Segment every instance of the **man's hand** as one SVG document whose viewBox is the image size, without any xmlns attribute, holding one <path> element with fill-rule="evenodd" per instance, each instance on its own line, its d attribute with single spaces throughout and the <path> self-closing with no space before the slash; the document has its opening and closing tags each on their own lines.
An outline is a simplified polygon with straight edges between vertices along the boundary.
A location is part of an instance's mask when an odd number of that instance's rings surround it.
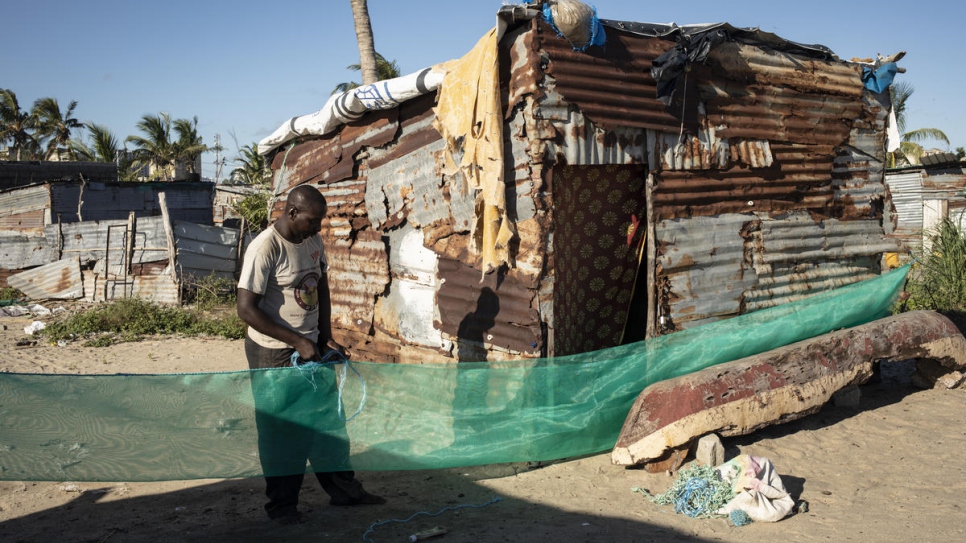
<svg viewBox="0 0 966 543">
<path fill-rule="evenodd" d="M 307 361 L 322 361 L 322 355 L 321 351 L 316 343 L 304 337 L 301 337 L 294 346 L 298 352 L 302 360 Z"/>
<path fill-rule="evenodd" d="M 326 341 L 322 342 L 321 337 L 319 347 L 324 356 L 334 351 L 339 353 L 348 359 L 348 352 L 346 348 L 337 342 L 333 339 L 329 339 Z"/>
</svg>

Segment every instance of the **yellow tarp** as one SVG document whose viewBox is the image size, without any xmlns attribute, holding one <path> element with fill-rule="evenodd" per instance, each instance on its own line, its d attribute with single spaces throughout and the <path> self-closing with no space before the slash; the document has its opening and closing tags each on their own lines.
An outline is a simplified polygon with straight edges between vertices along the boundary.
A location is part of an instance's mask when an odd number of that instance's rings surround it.
<svg viewBox="0 0 966 543">
<path fill-rule="evenodd" d="M 461 58 L 444 64 L 446 74 L 440 87 L 434 125 L 443 137 L 448 148 L 446 168 L 448 175 L 460 170 L 469 187 L 478 191 L 476 197 L 476 221 L 473 237 L 481 253 L 484 272 L 492 270 L 508 262 L 508 245 L 515 233 L 506 213 L 505 196 L 503 144 L 503 112 L 500 99 L 497 40 L 497 30 L 493 29 L 482 38 L 470 52 Z"/>
</svg>

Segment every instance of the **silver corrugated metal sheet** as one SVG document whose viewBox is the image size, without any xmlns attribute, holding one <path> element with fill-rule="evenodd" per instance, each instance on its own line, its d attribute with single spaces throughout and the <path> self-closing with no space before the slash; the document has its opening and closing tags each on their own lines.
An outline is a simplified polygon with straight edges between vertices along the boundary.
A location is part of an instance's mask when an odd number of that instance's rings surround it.
<svg viewBox="0 0 966 543">
<path fill-rule="evenodd" d="M 45 264 L 51 262 L 50 247 L 44 237 L 17 232 L 0 231 L 0 269 L 11 270 L 20 270 Z"/>
<path fill-rule="evenodd" d="M 180 300 L 180 286 L 169 274 L 142 276 L 132 276 L 128 285 L 112 279 L 106 282 L 102 273 L 98 273 L 92 270 L 86 270 L 82 272 L 85 289 L 84 292 L 85 300 L 93 302 L 124 298 L 133 296 L 163 304 L 178 304 Z M 107 293 L 105 298 L 105 283 L 107 287 Z"/>
<path fill-rule="evenodd" d="M 0 218 L 35 211 L 47 209 L 50 204 L 50 197 L 47 185 L 38 185 L 29 187 L 0 191 Z"/>
<path fill-rule="evenodd" d="M 175 221 L 173 228 L 177 250 L 177 263 L 183 274 L 196 278 L 202 278 L 213 274 L 220 277 L 233 278 L 236 269 L 239 231 L 235 229 L 215 226 L 199 225 L 182 221 Z"/>
<path fill-rule="evenodd" d="M 57 253 L 58 238 L 62 244 L 60 252 L 63 256 L 78 256 L 83 266 L 103 258 L 107 245 L 108 226 L 125 227 L 128 221 L 86 221 L 78 223 L 72 223 L 57 225 L 48 225 L 45 230 L 46 240 L 51 252 Z M 161 217 L 147 217 L 137 219 L 132 263 L 138 264 L 159 261 L 168 259 L 167 242 L 164 232 Z M 123 237 L 124 227 L 111 230 L 111 259 L 116 260 L 120 248 L 124 245 Z"/>
<path fill-rule="evenodd" d="M 404 156 L 397 157 L 383 165 L 368 171 L 366 193 L 366 206 L 371 224 L 376 228 L 382 229 L 388 221 L 396 225 L 411 214 L 410 220 L 418 226 L 427 225 L 446 219 L 451 215 L 449 201 L 443 193 L 443 180 L 437 164 L 444 151 L 445 145 L 443 141 L 439 140 Z"/>
<path fill-rule="evenodd" d="M 74 257 L 64 259 L 8 277 L 8 284 L 22 292 L 31 299 L 35 300 L 52 299 L 75 299 L 83 297 L 84 291 L 78 258 Z"/>
<path fill-rule="evenodd" d="M 657 242 L 666 249 L 658 257 L 658 265 L 669 283 L 670 291 L 660 303 L 678 328 L 683 328 L 685 323 L 726 315 L 734 315 L 740 312 L 743 293 L 757 284 L 756 271 L 746 264 L 746 240 L 743 234 L 749 224 L 759 220 L 754 214 L 728 214 L 715 217 L 699 217 L 661 221 L 656 228 Z"/>
<path fill-rule="evenodd" d="M 437 254 L 423 246 L 423 234 L 409 224 L 389 233 L 391 283 L 385 296 L 379 297 L 375 311 L 375 325 L 379 331 L 390 337 L 396 337 L 408 344 L 419 345 L 438 350 L 449 350 L 448 342 L 443 340 L 441 333 L 435 324 L 439 320 L 435 301 L 437 286 L 436 274 Z"/>
<path fill-rule="evenodd" d="M 797 300 L 809 294 L 857 282 L 877 274 L 882 253 L 895 250 L 896 244 L 883 237 L 881 226 L 877 220 L 847 221 L 828 219 L 818 222 L 808 213 L 791 213 L 780 218 L 747 214 L 662 221 L 657 227 L 657 240 L 664 249 L 658 259 L 662 277 L 666 277 L 669 290 L 661 293 L 659 302 L 665 316 L 673 321 L 674 329 L 684 329 L 722 317 L 765 308 Z"/>
</svg>

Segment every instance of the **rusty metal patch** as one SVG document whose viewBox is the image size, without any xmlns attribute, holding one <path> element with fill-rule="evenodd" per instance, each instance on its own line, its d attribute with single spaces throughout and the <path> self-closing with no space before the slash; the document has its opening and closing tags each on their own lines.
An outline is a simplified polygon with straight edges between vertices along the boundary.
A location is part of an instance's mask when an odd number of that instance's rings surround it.
<svg viewBox="0 0 966 543">
<path fill-rule="evenodd" d="M 456 261 L 440 258 L 438 264 L 438 274 L 440 286 L 437 296 L 440 320 L 437 327 L 455 341 L 480 342 L 501 350 L 538 356 L 543 348 L 543 340 L 539 312 L 533 306 L 536 291 L 527 280 L 522 281 L 513 270 L 496 272 L 484 275 L 478 270 Z"/>
</svg>

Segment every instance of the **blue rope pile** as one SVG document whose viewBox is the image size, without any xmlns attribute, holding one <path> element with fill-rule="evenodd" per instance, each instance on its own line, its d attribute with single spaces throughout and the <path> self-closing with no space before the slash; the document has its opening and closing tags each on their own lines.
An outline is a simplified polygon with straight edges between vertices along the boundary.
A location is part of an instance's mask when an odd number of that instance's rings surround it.
<svg viewBox="0 0 966 543">
<path fill-rule="evenodd" d="M 718 516 L 715 512 L 727 504 L 735 495 L 730 484 L 721 480 L 717 472 L 713 467 L 693 464 L 679 471 L 678 477 L 669 490 L 651 499 L 653 502 L 664 505 L 672 504 L 676 513 L 680 513 L 692 518 L 710 518 Z"/>
</svg>

